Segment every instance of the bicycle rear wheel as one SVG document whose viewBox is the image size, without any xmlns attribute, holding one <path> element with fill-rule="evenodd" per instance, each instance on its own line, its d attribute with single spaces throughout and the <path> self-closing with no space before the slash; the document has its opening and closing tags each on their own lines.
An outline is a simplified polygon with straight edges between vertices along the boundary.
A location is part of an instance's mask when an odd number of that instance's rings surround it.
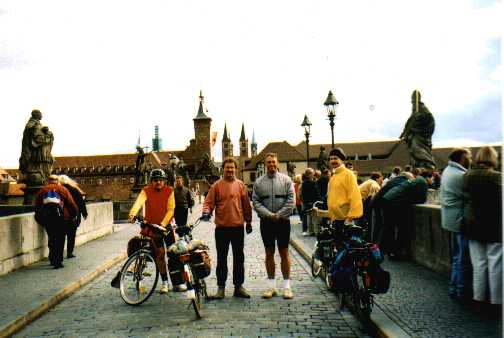
<svg viewBox="0 0 504 338">
<path fill-rule="evenodd" d="M 150 252 L 145 250 L 141 250 L 136 252 L 131 256 L 128 259 L 121 270 L 120 289 L 120 294 L 124 302 L 129 305 L 139 305 L 146 301 L 152 294 L 158 282 L 158 268 Z"/>
</svg>

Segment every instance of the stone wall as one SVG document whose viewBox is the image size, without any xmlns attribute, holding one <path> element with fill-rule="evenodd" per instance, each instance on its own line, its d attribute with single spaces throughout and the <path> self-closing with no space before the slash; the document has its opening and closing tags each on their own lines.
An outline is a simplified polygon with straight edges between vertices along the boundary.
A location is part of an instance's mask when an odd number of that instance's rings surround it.
<svg viewBox="0 0 504 338">
<path fill-rule="evenodd" d="M 35 221 L 33 211 L 29 213 L 0 217 L 0 276 L 21 267 L 28 265 L 38 261 L 48 256 L 47 240 L 47 236 L 44 229 Z M 87 204 L 88 218 L 82 221 L 77 233 L 76 242 L 76 246 L 113 232 L 113 208 L 111 202 L 103 202 Z"/>
<path fill-rule="evenodd" d="M 414 206 L 413 217 L 415 227 L 412 236 L 412 241 L 411 245 L 413 258 L 416 262 L 430 269 L 443 274 L 448 275 L 450 271 L 450 263 L 448 241 L 448 232 L 441 228 L 441 212 L 439 205 L 427 204 Z"/>
</svg>

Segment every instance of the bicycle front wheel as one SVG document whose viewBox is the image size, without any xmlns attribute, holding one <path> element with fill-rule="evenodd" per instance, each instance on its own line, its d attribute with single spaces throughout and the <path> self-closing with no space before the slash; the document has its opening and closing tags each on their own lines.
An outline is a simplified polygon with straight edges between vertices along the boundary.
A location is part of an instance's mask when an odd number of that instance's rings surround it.
<svg viewBox="0 0 504 338">
<path fill-rule="evenodd" d="M 120 288 L 120 294 L 125 303 L 129 305 L 139 305 L 146 301 L 152 294 L 158 282 L 158 268 L 153 257 L 149 251 L 143 250 L 138 251 L 128 258 L 121 271 Z"/>
<path fill-rule="evenodd" d="M 311 272 L 313 277 L 317 277 L 320 273 L 322 268 L 322 261 L 317 258 L 316 257 L 315 253 L 313 253 L 311 259 Z"/>
</svg>

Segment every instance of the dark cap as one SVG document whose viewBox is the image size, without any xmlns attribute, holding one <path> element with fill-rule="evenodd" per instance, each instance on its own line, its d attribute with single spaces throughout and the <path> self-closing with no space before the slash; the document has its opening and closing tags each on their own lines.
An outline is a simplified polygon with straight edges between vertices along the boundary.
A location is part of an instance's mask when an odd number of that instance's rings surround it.
<svg viewBox="0 0 504 338">
<path fill-rule="evenodd" d="M 329 154 L 329 156 L 336 156 L 342 160 L 345 160 L 346 158 L 346 156 L 344 152 L 341 148 L 337 147 L 337 148 L 332 149 Z"/>
</svg>

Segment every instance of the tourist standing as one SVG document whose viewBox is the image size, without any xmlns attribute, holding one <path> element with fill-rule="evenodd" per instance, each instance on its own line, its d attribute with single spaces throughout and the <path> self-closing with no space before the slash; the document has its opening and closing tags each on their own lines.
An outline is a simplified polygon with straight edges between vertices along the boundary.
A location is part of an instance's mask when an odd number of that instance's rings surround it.
<svg viewBox="0 0 504 338">
<path fill-rule="evenodd" d="M 184 186 L 184 181 L 182 175 L 177 175 L 176 177 L 174 193 L 175 199 L 175 205 L 174 216 L 177 226 L 185 226 L 187 223 L 188 213 L 190 209 L 192 214 L 192 208 L 194 204 L 194 201 L 191 193 L 189 189 Z"/>
<path fill-rule="evenodd" d="M 471 163 L 471 153 L 468 149 L 462 148 L 458 148 L 453 150 L 449 156 L 448 166 L 444 169 L 442 176 L 442 182 L 440 187 L 441 225 L 449 234 L 449 247 L 451 263 L 451 272 L 449 284 L 449 296 L 453 298 L 461 300 L 466 299 L 468 295 L 470 265 L 470 261 L 468 243 L 467 239 L 461 231 L 461 227 L 463 220 L 464 205 L 463 184 L 463 178 Z"/>
<path fill-rule="evenodd" d="M 245 276 L 244 263 L 244 223 L 246 223 L 246 230 L 248 234 L 252 232 L 252 210 L 247 189 L 241 180 L 235 177 L 238 164 L 234 158 L 226 158 L 223 163 L 223 167 L 224 175 L 210 187 L 204 202 L 202 219 L 209 220 L 212 213 L 215 209 L 215 239 L 217 255 L 217 266 L 216 270 L 218 290 L 214 298 L 221 299 L 225 297 L 225 287 L 228 273 L 227 258 L 230 244 L 232 246 L 233 258 L 233 274 L 234 296 L 242 298 L 251 298 L 247 291 L 243 286 Z"/>
<path fill-rule="evenodd" d="M 48 236 L 49 259 L 55 270 L 64 267 L 62 263 L 63 259 L 64 244 L 66 231 L 65 226 L 78 214 L 78 208 L 70 193 L 66 188 L 59 184 L 57 175 L 50 175 L 48 178 L 48 184 L 40 189 L 35 199 L 35 217 L 38 223 L 44 227 Z"/>
<path fill-rule="evenodd" d="M 313 236 L 316 234 L 318 217 L 311 211 L 306 211 L 312 209 L 314 203 L 321 200 L 320 191 L 319 193 L 317 182 L 314 175 L 315 171 L 311 168 L 307 168 L 305 171 L 305 180 L 301 187 L 301 193 L 300 193 L 303 205 L 303 209 L 305 210 L 304 215 L 307 227 L 303 229 L 303 236 Z"/>
<path fill-rule="evenodd" d="M 467 200 L 464 211 L 464 224 L 461 231 L 469 240 L 469 248 L 473 271 L 473 298 L 478 309 L 482 308 L 486 299 L 487 289 L 489 288 L 490 303 L 496 315 L 501 311 L 502 297 L 502 182 L 501 173 L 495 170 L 497 166 L 497 152 L 491 147 L 485 146 L 480 149 L 475 158 L 475 166 L 464 175 L 464 194 Z"/>
<path fill-rule="evenodd" d="M 59 183 L 68 189 L 78 208 L 77 216 L 73 219 L 69 221 L 67 225 L 65 226 L 66 230 L 67 248 L 67 258 L 72 258 L 76 257 L 73 253 L 75 245 L 76 232 L 81 222 L 81 216 L 85 219 L 87 218 L 88 214 L 86 206 L 84 199 L 84 192 L 75 181 L 66 175 L 58 175 Z"/>
<path fill-rule="evenodd" d="M 265 158 L 266 174 L 257 179 L 254 185 L 253 190 L 252 199 L 254 208 L 260 218 L 260 223 L 261 235 L 265 249 L 265 262 L 268 280 L 267 290 L 263 294 L 263 298 L 268 299 L 277 296 L 275 276 L 275 263 L 274 258 L 276 241 L 281 260 L 281 269 L 284 280 L 282 286 L 284 299 L 292 299 L 293 295 L 290 282 L 290 259 L 288 249 L 290 237 L 290 222 L 289 218 L 294 207 L 294 190 L 292 180 L 286 175 L 278 172 L 278 156 L 274 153 L 268 153 Z"/>
</svg>

